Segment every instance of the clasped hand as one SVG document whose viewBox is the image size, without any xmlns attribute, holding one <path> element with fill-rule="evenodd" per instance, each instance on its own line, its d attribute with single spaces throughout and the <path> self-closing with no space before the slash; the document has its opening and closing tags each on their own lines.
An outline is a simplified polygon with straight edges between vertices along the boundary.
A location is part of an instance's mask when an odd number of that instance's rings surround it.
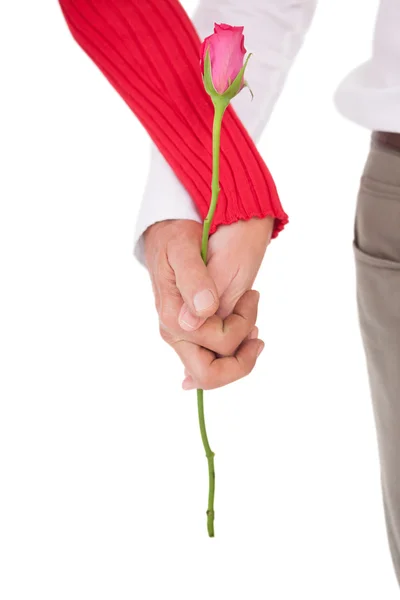
<svg viewBox="0 0 400 600">
<path fill-rule="evenodd" d="M 156 223 L 147 230 L 144 237 L 146 263 L 151 278 L 162 338 L 177 352 L 185 368 L 185 378 L 182 385 L 185 390 L 200 388 L 208 390 L 229 384 L 249 374 L 254 367 L 265 344 L 258 337 L 258 329 L 256 325 L 259 293 L 251 289 L 271 238 L 273 227 L 273 218 L 253 219 L 220 227 L 209 240 L 208 265 L 204 265 L 200 255 L 202 224 L 188 220 L 173 220 Z"/>
</svg>

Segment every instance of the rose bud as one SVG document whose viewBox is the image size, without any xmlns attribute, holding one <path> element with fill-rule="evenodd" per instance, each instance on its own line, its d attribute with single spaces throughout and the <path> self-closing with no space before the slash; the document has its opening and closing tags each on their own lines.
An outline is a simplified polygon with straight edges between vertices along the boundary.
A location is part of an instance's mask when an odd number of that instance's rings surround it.
<svg viewBox="0 0 400 600">
<path fill-rule="evenodd" d="M 243 27 L 235 27 L 225 24 L 215 24 L 214 29 L 214 33 L 206 38 L 202 43 L 200 64 L 206 90 L 213 99 L 220 97 L 225 98 L 228 102 L 242 90 L 247 84 L 244 79 L 244 72 L 248 61 L 251 55 L 249 54 L 244 64 L 244 57 L 246 53 L 244 42 Z"/>
</svg>

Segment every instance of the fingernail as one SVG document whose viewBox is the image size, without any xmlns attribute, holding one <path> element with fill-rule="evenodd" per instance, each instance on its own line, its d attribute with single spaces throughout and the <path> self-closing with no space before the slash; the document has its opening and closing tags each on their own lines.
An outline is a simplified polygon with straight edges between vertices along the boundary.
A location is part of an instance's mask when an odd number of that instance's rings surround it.
<svg viewBox="0 0 400 600">
<path fill-rule="evenodd" d="M 197 293 L 194 297 L 193 302 L 195 308 L 197 312 L 201 312 L 208 309 L 215 303 L 215 299 L 214 295 L 211 290 L 207 289 Z"/>
<path fill-rule="evenodd" d="M 259 347 L 257 353 L 257 358 L 261 354 L 265 346 L 266 345 L 262 342 Z"/>
<path fill-rule="evenodd" d="M 186 331 L 192 331 L 196 329 L 201 325 L 202 319 L 192 314 L 189 310 L 186 305 L 184 305 L 179 316 L 179 323 L 182 329 Z"/>
<path fill-rule="evenodd" d="M 188 377 L 183 381 L 182 386 L 182 388 L 187 391 L 190 390 L 195 389 L 195 385 L 193 381 L 192 377 Z"/>
<path fill-rule="evenodd" d="M 257 339 L 259 331 L 257 326 L 255 326 L 252 331 L 251 331 L 249 335 L 249 339 Z"/>
</svg>

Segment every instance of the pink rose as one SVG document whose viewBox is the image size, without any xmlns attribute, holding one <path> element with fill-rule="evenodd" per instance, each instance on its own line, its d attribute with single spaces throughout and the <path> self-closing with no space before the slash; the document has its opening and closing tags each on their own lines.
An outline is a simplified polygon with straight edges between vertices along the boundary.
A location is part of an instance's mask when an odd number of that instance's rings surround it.
<svg viewBox="0 0 400 600">
<path fill-rule="evenodd" d="M 244 42 L 243 27 L 236 27 L 225 24 L 215 24 L 214 29 L 214 33 L 206 38 L 203 42 L 201 48 L 201 57 L 200 62 L 202 72 L 204 76 L 204 63 L 207 49 L 209 49 L 210 56 L 212 81 L 215 89 L 219 94 L 223 94 L 228 88 L 240 72 L 244 65 L 244 57 L 246 53 Z M 240 89 L 245 85 L 244 75 Z"/>
</svg>

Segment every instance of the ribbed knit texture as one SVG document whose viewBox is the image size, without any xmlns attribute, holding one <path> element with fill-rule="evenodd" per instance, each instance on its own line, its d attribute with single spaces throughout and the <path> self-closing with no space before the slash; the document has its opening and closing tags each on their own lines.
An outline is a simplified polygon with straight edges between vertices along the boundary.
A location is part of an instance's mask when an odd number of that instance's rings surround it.
<svg viewBox="0 0 400 600">
<path fill-rule="evenodd" d="M 212 163 L 212 127 L 214 107 L 203 86 L 199 63 L 200 41 L 192 23 L 181 5 L 175 0 L 60 0 L 60 5 L 73 36 L 123 98 L 141 122 L 193 199 L 203 220 L 208 212 L 211 193 Z M 257 217 L 275 216 L 274 238 L 289 220 L 281 206 L 274 182 L 256 147 L 230 106 L 224 116 L 221 138 L 220 193 L 211 233 L 220 225 Z"/>
</svg>

